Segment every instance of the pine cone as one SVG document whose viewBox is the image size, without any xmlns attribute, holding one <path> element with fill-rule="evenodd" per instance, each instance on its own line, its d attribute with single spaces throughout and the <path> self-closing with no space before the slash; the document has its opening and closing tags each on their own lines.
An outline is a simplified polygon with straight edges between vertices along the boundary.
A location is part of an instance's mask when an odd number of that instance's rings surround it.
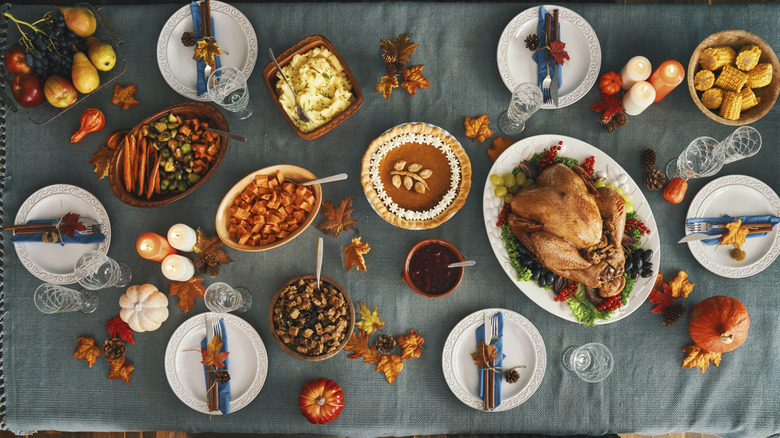
<svg viewBox="0 0 780 438">
<path fill-rule="evenodd" d="M 396 61 L 393 65 L 394 65 L 396 70 L 398 74 L 402 74 L 406 69 L 406 67 L 405 63 L 400 61 Z"/>
<path fill-rule="evenodd" d="M 386 52 L 382 54 L 383 61 L 384 59 L 385 64 L 392 64 L 396 62 L 397 61 L 397 57 L 396 53 L 392 52 Z"/>
<path fill-rule="evenodd" d="M 385 75 L 390 78 L 391 78 L 397 75 L 398 73 L 394 64 L 392 63 L 386 63 L 385 66 Z"/>
<path fill-rule="evenodd" d="M 645 173 L 644 179 L 644 183 L 646 187 L 650 190 L 659 190 L 664 186 L 666 182 L 666 177 L 660 170 L 654 169 L 649 172 Z"/>
<path fill-rule="evenodd" d="M 672 326 L 685 316 L 687 309 L 685 305 L 681 304 L 674 304 L 663 313 L 662 324 L 667 327 Z"/>
<path fill-rule="evenodd" d="M 644 172 L 649 172 L 653 169 L 656 162 L 656 154 L 653 149 L 647 148 L 649 149 L 644 150 L 642 154 L 642 164 Z"/>
<path fill-rule="evenodd" d="M 525 40 L 525 44 L 528 49 L 532 51 L 536 51 L 540 46 L 540 40 L 537 34 L 530 34 Z"/>
<path fill-rule="evenodd" d="M 217 382 L 222 384 L 227 383 L 230 379 L 230 375 L 228 371 L 226 370 L 220 370 L 215 373 L 215 379 Z"/>
<path fill-rule="evenodd" d="M 614 116 L 610 115 L 611 116 L 602 115 L 600 119 L 600 123 L 603 125 L 607 125 L 608 124 L 613 120 Z"/>
<path fill-rule="evenodd" d="M 194 260 L 194 265 L 199 269 L 205 266 L 206 264 L 205 259 L 202 255 L 198 255 Z"/>
<path fill-rule="evenodd" d="M 618 112 L 614 117 L 620 127 L 624 127 L 626 125 L 627 121 L 627 116 L 622 112 Z"/>
<path fill-rule="evenodd" d="M 125 357 L 126 351 L 126 347 L 123 341 L 119 338 L 110 338 L 105 341 L 102 345 L 102 351 L 105 357 L 109 361 L 111 361 Z"/>
<path fill-rule="evenodd" d="M 604 125 L 604 130 L 608 133 L 614 132 L 618 127 L 618 122 L 613 119 L 608 122 L 608 123 Z"/>
<path fill-rule="evenodd" d="M 203 267 L 199 268 L 199 272 L 203 274 L 209 275 L 210 277 L 215 278 L 219 275 L 220 271 L 220 269 L 218 265 L 204 265 Z"/>
<path fill-rule="evenodd" d="M 519 373 L 516 369 L 512 368 L 513 369 L 506 370 L 504 373 L 504 377 L 507 383 L 511 384 L 516 383 L 519 379 Z"/>
<path fill-rule="evenodd" d="M 384 335 L 380 335 L 375 343 L 376 348 L 378 353 L 384 355 L 389 355 L 394 349 L 396 345 L 396 340 L 390 335 L 386 334 Z"/>
<path fill-rule="evenodd" d="M 184 32 L 182 35 L 181 40 L 183 45 L 187 47 L 191 47 L 196 45 L 197 40 L 194 33 L 192 32 Z"/>
</svg>

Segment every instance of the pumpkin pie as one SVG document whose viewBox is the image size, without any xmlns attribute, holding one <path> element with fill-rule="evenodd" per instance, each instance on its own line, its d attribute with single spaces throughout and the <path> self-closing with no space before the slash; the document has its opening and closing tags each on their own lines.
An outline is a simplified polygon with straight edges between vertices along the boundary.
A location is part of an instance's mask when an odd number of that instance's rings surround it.
<svg viewBox="0 0 780 438">
<path fill-rule="evenodd" d="M 388 222 L 401 228 L 412 229 L 435 228 L 447 220 L 464 205 L 471 186 L 471 165 L 467 153 L 456 139 L 440 128 L 422 123 L 410 123 L 397 126 L 384 133 L 370 144 L 362 160 L 361 182 L 367 197 L 378 214 Z"/>
</svg>

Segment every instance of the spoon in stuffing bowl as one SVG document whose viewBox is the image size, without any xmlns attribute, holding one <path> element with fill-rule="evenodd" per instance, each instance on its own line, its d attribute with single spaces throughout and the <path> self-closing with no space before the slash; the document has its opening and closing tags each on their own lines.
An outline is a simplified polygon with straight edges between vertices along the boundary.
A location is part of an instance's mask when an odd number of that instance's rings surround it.
<svg viewBox="0 0 780 438">
<path fill-rule="evenodd" d="M 282 77 L 289 87 L 293 95 L 296 107 L 297 114 L 301 120 L 305 123 L 309 123 L 311 120 L 301 105 L 299 104 L 297 96 L 294 89 L 286 77 L 286 76 L 276 60 L 273 50 L 269 46 L 269 53 L 271 58 L 273 62 L 277 68 L 279 73 Z"/>
<path fill-rule="evenodd" d="M 323 238 L 319 236 L 318 241 L 317 256 L 316 273 L 317 285 L 318 289 L 321 289 L 321 272 L 323 257 Z"/>
</svg>

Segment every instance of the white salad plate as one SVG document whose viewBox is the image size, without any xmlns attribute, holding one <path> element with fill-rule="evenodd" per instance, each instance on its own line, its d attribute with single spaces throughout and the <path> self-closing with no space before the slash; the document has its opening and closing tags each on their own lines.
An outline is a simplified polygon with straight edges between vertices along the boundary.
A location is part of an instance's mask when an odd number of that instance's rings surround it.
<svg viewBox="0 0 780 438">
<path fill-rule="evenodd" d="M 728 175 L 714 180 L 703 187 L 695 196 L 690 205 L 686 218 L 712 218 L 727 215 L 735 217 L 740 216 L 757 216 L 769 215 L 780 216 L 780 198 L 768 185 L 753 177 L 742 175 Z M 708 270 L 723 277 L 732 278 L 742 278 L 754 275 L 769 267 L 780 253 L 780 232 L 775 228 L 765 236 L 747 239 L 742 248 L 746 253 L 746 258 L 742 261 L 733 260 L 729 253 L 734 246 L 708 245 L 700 241 L 688 242 L 689 249 L 696 260 Z"/>
<path fill-rule="evenodd" d="M 560 40 L 567 45 L 565 49 L 571 58 L 562 65 L 561 73 L 563 80 L 559 90 L 559 104 L 557 108 L 552 102 L 543 104 L 540 108 L 549 109 L 561 108 L 575 103 L 587 94 L 597 80 L 601 64 L 601 47 L 596 33 L 586 20 L 572 10 L 560 6 L 544 5 L 546 10 L 552 14 L 554 9 L 559 9 Z M 537 33 L 539 14 L 539 6 L 535 6 L 520 13 L 511 20 L 502 33 L 498 44 L 497 59 L 499 73 L 505 85 L 511 92 L 520 84 L 526 82 L 538 83 L 536 62 L 532 59 L 533 53 L 525 45 L 525 39 L 529 36 Z"/>
<path fill-rule="evenodd" d="M 199 412 L 209 414 L 206 399 L 206 384 L 200 349 L 202 340 L 206 337 L 205 322 L 220 317 L 224 319 L 227 335 L 231 395 L 230 412 L 234 412 L 248 405 L 258 395 L 264 384 L 268 369 L 268 357 L 262 340 L 256 330 L 248 323 L 239 317 L 229 313 L 221 314 L 208 312 L 191 317 L 180 325 L 171 336 L 165 352 L 165 372 L 171 389 L 184 404 Z"/>
<path fill-rule="evenodd" d="M 68 213 L 78 214 L 82 218 L 89 218 L 99 224 L 105 239 L 102 243 L 84 244 L 51 244 L 40 242 L 27 242 L 14 244 L 17 255 L 24 266 L 31 274 L 43 281 L 56 284 L 69 284 L 77 282 L 74 270 L 75 265 L 79 258 L 89 251 L 96 250 L 106 254 L 109 248 L 111 239 L 111 227 L 107 211 L 97 198 L 89 192 L 76 186 L 64 184 L 56 184 L 39 189 L 24 201 L 15 218 L 15 224 L 24 224 L 32 220 L 57 219 Z"/>
<path fill-rule="evenodd" d="M 443 348 L 442 359 L 442 368 L 445 379 L 452 392 L 461 402 L 474 409 L 483 410 L 485 404 L 479 394 L 479 371 L 471 356 L 477 347 L 476 330 L 484 321 L 485 315 L 491 316 L 498 312 L 502 312 L 504 317 L 503 340 L 503 351 L 505 355 L 502 367 L 506 369 L 523 365 L 527 368 L 517 368 L 520 376 L 518 383 L 509 384 L 504 381 L 502 385 L 502 402 L 492 412 L 504 411 L 517 407 L 533 395 L 543 380 L 546 368 L 546 351 L 543 339 L 537 329 L 528 319 L 517 313 L 509 310 L 493 308 L 480 310 L 469 315 L 459 322 L 448 335 Z"/>
<path fill-rule="evenodd" d="M 197 96 L 197 73 L 193 47 L 185 47 L 180 40 L 183 32 L 192 32 L 194 27 L 189 3 L 174 13 L 164 25 L 157 42 L 156 55 L 159 69 L 164 79 L 176 92 L 189 99 L 201 101 L 210 101 L 207 95 Z M 214 25 L 214 35 L 221 49 L 227 53 L 219 56 L 222 67 L 234 67 L 241 70 L 246 79 L 250 77 L 257 59 L 258 43 L 255 32 L 250 22 L 244 14 L 233 6 L 214 0 L 209 3 Z"/>
<path fill-rule="evenodd" d="M 491 168 L 486 181 L 483 196 L 483 215 L 489 241 L 500 265 L 518 288 L 530 299 L 544 309 L 556 316 L 574 322 L 578 321 L 565 302 L 555 302 L 552 291 L 541 288 L 533 281 L 521 282 L 517 280 L 517 273 L 511 265 L 508 253 L 501 237 L 501 228 L 496 226 L 504 201 L 493 194 L 494 187 L 489 179 L 489 175 L 509 173 L 523 161 L 530 158 L 535 154 L 546 150 L 562 141 L 562 149 L 558 152 L 558 156 L 577 159 L 581 163 L 588 157 L 593 156 L 595 160 L 594 170 L 606 172 L 608 184 L 616 184 L 616 180 L 621 180 L 636 212 L 651 232 L 642 236 L 641 248 L 652 250 L 653 274 L 646 278 L 638 277 L 627 304 L 619 309 L 607 320 L 597 320 L 596 324 L 612 323 L 626 317 L 640 307 L 649 295 L 654 285 L 660 262 L 660 240 L 657 226 L 649 204 L 639 187 L 618 163 L 599 149 L 578 139 L 564 136 L 547 134 L 534 136 L 518 141 L 501 154 Z"/>
</svg>

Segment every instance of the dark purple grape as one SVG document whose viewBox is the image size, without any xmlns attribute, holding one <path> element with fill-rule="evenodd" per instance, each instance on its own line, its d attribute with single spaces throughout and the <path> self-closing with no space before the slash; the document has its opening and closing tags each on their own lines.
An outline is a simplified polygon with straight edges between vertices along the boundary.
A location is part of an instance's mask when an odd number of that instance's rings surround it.
<svg viewBox="0 0 780 438">
<path fill-rule="evenodd" d="M 25 60 L 28 66 L 33 66 L 34 56 L 30 53 L 26 53 L 25 56 Z"/>
<path fill-rule="evenodd" d="M 653 251 L 649 249 L 646 250 L 642 252 L 641 258 L 643 261 L 644 262 L 649 262 L 651 259 L 653 255 Z"/>
<path fill-rule="evenodd" d="M 652 270 L 650 269 L 643 269 L 640 274 L 642 278 L 650 278 L 648 277 L 652 276 Z"/>
<path fill-rule="evenodd" d="M 542 271 L 536 270 L 532 270 L 531 280 L 535 282 L 539 280 L 541 272 Z"/>
</svg>

